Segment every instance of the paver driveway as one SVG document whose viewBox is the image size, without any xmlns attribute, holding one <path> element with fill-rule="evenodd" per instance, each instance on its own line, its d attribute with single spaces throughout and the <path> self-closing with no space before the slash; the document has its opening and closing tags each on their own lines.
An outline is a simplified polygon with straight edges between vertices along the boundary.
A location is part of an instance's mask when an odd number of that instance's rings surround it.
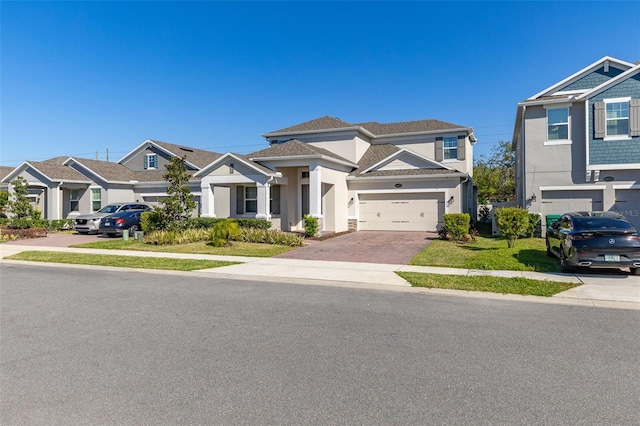
<svg viewBox="0 0 640 426">
<path fill-rule="evenodd" d="M 275 256 L 280 258 L 314 260 L 360 262 L 396 264 L 406 264 L 432 241 L 438 238 L 437 233 L 423 232 L 374 231 L 357 231 L 321 241 L 309 241 L 309 245 Z"/>
</svg>

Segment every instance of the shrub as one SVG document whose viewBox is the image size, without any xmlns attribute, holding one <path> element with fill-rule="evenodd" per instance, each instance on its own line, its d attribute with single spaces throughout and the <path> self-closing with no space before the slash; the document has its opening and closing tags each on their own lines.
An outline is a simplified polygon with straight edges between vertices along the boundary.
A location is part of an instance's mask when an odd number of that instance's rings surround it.
<svg viewBox="0 0 640 426">
<path fill-rule="evenodd" d="M 312 217 L 308 215 L 304 215 L 303 217 L 305 233 L 305 236 L 310 237 L 311 237 L 315 236 L 318 232 L 318 222 L 317 218 Z"/>
<path fill-rule="evenodd" d="M 238 234 L 239 230 L 238 222 L 234 219 L 230 218 L 226 218 L 218 221 L 211 232 L 211 241 L 215 247 L 221 247 L 229 244 L 229 240 L 234 238 Z"/>
<path fill-rule="evenodd" d="M 143 212 L 140 216 L 140 226 L 141 230 L 147 233 L 157 230 L 161 230 L 161 216 L 157 211 L 153 210 L 151 211 Z"/>
<path fill-rule="evenodd" d="M 256 228 L 240 228 L 238 234 L 234 237 L 237 241 L 246 242 L 271 244 L 288 246 L 293 247 L 298 247 L 303 245 L 303 238 L 297 234 L 275 230 L 271 230 Z"/>
<path fill-rule="evenodd" d="M 529 225 L 529 215 L 528 211 L 520 208 L 502 208 L 496 210 L 494 214 L 497 226 L 501 234 L 507 239 L 508 247 L 514 247 L 518 237 L 526 233 Z"/>
<path fill-rule="evenodd" d="M 537 233 L 538 229 L 538 224 L 539 224 L 541 220 L 541 216 L 539 214 L 535 213 L 528 213 L 528 225 L 526 231 L 523 235 L 528 238 L 534 237 Z"/>
<path fill-rule="evenodd" d="M 466 213 L 458 213 L 454 214 L 444 214 L 444 224 L 439 233 L 442 239 L 452 239 L 455 241 L 463 241 L 469 232 L 470 215 Z"/>
</svg>

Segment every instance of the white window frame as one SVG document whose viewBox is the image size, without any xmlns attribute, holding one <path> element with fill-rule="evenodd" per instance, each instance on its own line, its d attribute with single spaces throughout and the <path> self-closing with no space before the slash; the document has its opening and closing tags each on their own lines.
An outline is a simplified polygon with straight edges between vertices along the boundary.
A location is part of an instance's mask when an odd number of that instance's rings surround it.
<svg viewBox="0 0 640 426">
<path fill-rule="evenodd" d="M 623 97 L 621 98 L 612 98 L 603 100 L 604 104 L 605 124 L 605 134 L 604 141 L 625 140 L 631 140 L 630 131 L 631 124 L 630 119 L 630 103 L 631 97 Z M 607 115 L 607 106 L 611 104 L 622 104 L 627 103 L 627 114 L 626 118 L 627 122 L 627 134 L 615 135 L 608 135 L 608 122 L 611 120 L 619 120 L 622 118 L 616 118 L 610 119 Z"/>
<path fill-rule="evenodd" d="M 571 137 L 571 120 L 570 105 L 555 105 L 551 106 L 545 106 L 546 114 L 546 136 L 545 140 L 544 145 L 566 145 L 572 143 Z M 549 129 L 550 125 L 566 125 L 567 129 L 567 138 L 563 139 L 549 139 Z M 549 122 L 549 110 L 566 110 L 567 119 L 566 123 L 564 122 L 552 123 Z"/>
<path fill-rule="evenodd" d="M 70 207 L 70 211 L 73 212 L 79 212 L 80 204 L 81 194 L 79 189 L 71 189 L 69 195 Z M 74 198 L 74 192 L 78 193 L 77 194 L 77 198 Z M 74 203 L 77 203 L 76 209 L 73 208 Z"/>
<path fill-rule="evenodd" d="M 91 190 L 91 207 L 93 212 L 99 211 L 102 206 L 101 188 L 90 188 Z M 100 203 L 97 209 L 96 209 L 94 205 L 95 201 Z M 94 194 L 98 194 L 99 195 L 98 200 L 94 199 Z"/>
<path fill-rule="evenodd" d="M 444 136 L 442 142 L 443 151 L 442 154 L 443 162 L 458 161 L 458 140 L 457 136 Z M 449 142 L 453 141 L 454 145 L 453 147 L 447 147 L 447 142 L 449 139 Z M 453 152 L 453 156 L 449 158 L 447 156 L 452 154 Z"/>
<path fill-rule="evenodd" d="M 150 154 L 146 154 L 145 157 L 146 158 L 145 163 L 146 167 L 144 168 L 147 170 L 153 170 L 158 168 L 158 155 L 154 153 Z M 152 158 L 153 160 L 153 166 L 151 165 L 152 163 Z"/>
<path fill-rule="evenodd" d="M 245 194 L 244 203 L 244 213 L 247 214 L 257 214 L 258 189 L 257 186 L 245 186 L 244 189 L 244 196 Z M 251 201 L 255 202 L 255 210 L 252 211 L 248 209 L 248 202 L 249 202 Z M 248 193 L 250 189 L 256 190 L 255 191 L 255 197 L 251 198 L 248 197 Z"/>
</svg>

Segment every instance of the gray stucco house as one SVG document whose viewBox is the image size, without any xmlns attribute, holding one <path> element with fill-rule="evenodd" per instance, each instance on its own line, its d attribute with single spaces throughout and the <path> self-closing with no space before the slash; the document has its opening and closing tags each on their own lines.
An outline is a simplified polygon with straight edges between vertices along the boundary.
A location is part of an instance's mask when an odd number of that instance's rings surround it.
<svg viewBox="0 0 640 426">
<path fill-rule="evenodd" d="M 190 187 L 199 207 L 192 214 L 207 217 L 259 218 L 271 221 L 274 229 L 289 231 L 304 229 L 303 216 L 307 214 L 318 219 L 320 231 L 339 232 L 349 230 L 401 230 L 436 231 L 442 225 L 444 213 L 474 213 L 476 209 L 476 189 L 472 181 L 474 133 L 472 128 L 436 120 L 423 120 L 389 123 L 349 123 L 334 117 L 326 116 L 264 134 L 266 148 L 249 154 L 228 153 L 223 154 L 152 140 L 144 141 L 116 163 L 62 156 L 41 162 L 25 161 L 1 180 L 9 186 L 14 177 L 22 176 L 27 180 L 34 205 L 49 219 L 61 219 L 95 211 L 107 203 L 129 201 L 156 203 L 166 196 L 166 183 L 162 178 L 164 167 L 172 157 L 184 157 L 191 177 Z"/>
<path fill-rule="evenodd" d="M 518 205 L 542 216 L 582 210 L 600 210 L 621 212 L 640 229 L 640 62 L 632 63 L 606 56 L 518 104 L 512 142 L 516 155 L 516 197 Z"/>
</svg>

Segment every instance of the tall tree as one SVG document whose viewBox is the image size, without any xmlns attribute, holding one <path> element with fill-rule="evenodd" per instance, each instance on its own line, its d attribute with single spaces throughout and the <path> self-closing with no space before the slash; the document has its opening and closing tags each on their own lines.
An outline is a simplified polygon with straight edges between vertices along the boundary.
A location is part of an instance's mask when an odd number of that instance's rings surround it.
<svg viewBox="0 0 640 426">
<path fill-rule="evenodd" d="M 185 157 L 173 157 L 166 166 L 166 170 L 163 174 L 163 179 L 168 182 L 166 192 L 168 197 L 161 202 L 161 206 L 157 210 L 163 227 L 171 229 L 179 228 L 181 223 L 190 217 L 190 212 L 196 208 L 197 204 L 188 186 L 191 175 L 187 171 Z"/>
<path fill-rule="evenodd" d="M 510 141 L 500 141 L 493 147 L 489 156 L 482 155 L 474 166 L 474 180 L 478 187 L 478 201 L 482 204 L 487 204 L 498 202 L 513 201 L 515 198 L 515 152 Z"/>
</svg>

